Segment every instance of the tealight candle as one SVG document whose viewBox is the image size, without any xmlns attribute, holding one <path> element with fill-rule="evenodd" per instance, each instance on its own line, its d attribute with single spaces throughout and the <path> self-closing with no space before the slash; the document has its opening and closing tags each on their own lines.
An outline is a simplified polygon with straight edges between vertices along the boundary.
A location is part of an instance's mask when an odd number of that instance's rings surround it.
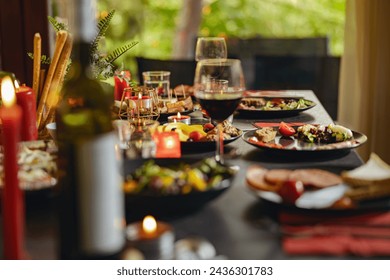
<svg viewBox="0 0 390 280">
<path fill-rule="evenodd" d="M 127 238 L 128 242 L 128 246 L 133 247 L 137 249 L 142 252 L 145 258 L 149 260 L 166 259 L 174 259 L 174 233 L 172 227 L 168 224 L 160 221 L 156 221 L 154 217 L 150 216 L 146 216 L 142 222 L 133 223 L 127 226 L 126 233 Z"/>
<path fill-rule="evenodd" d="M 134 101 L 137 107 L 142 108 L 148 109 L 151 108 L 151 104 L 152 100 L 151 100 L 150 96 L 144 96 L 141 95 L 137 96 L 132 96 L 128 98 L 133 101 Z"/>
<path fill-rule="evenodd" d="M 167 107 L 167 103 L 174 103 L 178 102 L 177 98 L 168 97 L 168 98 L 159 97 L 158 100 L 159 102 L 163 104 L 164 107 Z"/>
<path fill-rule="evenodd" d="M 191 122 L 191 117 L 187 115 L 181 115 L 179 111 L 177 114 L 178 115 L 169 116 L 168 118 L 168 122 L 172 123 L 173 122 L 181 122 L 189 125 Z"/>
</svg>

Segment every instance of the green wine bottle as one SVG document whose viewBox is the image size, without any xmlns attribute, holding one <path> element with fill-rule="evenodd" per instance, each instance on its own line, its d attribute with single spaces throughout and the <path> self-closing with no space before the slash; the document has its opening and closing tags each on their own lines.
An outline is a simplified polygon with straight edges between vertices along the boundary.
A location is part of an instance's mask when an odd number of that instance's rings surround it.
<svg viewBox="0 0 390 280">
<path fill-rule="evenodd" d="M 70 73 L 70 77 L 64 85 L 62 91 L 62 99 L 58 106 L 56 113 L 58 149 L 59 186 L 59 212 L 60 230 L 59 259 L 105 259 L 116 258 L 123 248 L 125 243 L 124 195 L 122 189 L 121 165 L 120 160 L 115 151 L 115 145 L 116 137 L 113 130 L 111 118 L 110 105 L 99 82 L 91 77 L 90 52 L 90 43 L 94 36 L 95 24 L 92 18 L 95 14 L 91 11 L 90 0 L 73 1 L 77 28 L 73 32 L 75 44 L 73 50 L 72 68 Z"/>
</svg>

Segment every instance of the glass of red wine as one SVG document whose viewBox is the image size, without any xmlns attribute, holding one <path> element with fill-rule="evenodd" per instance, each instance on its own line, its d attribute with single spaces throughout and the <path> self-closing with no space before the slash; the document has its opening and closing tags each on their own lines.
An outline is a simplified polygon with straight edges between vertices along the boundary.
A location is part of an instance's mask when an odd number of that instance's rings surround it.
<svg viewBox="0 0 390 280">
<path fill-rule="evenodd" d="M 241 61 L 237 59 L 209 59 L 199 61 L 197 64 L 194 81 L 194 95 L 199 102 L 203 110 L 205 110 L 210 118 L 217 123 L 216 132 L 216 160 L 223 163 L 223 153 L 224 149 L 223 144 L 223 130 L 222 123 L 235 111 L 241 100 L 245 89 L 245 84 Z"/>
</svg>

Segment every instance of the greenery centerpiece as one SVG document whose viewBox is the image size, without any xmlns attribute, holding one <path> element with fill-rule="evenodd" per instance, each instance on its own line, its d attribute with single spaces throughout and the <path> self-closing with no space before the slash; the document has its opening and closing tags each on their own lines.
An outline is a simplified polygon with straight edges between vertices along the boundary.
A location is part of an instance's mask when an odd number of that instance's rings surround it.
<svg viewBox="0 0 390 280">
<path fill-rule="evenodd" d="M 139 43 L 136 41 L 131 42 L 124 45 L 116 48 L 111 52 L 107 54 L 103 54 L 99 49 L 99 45 L 104 37 L 112 19 L 115 13 L 115 10 L 111 10 L 108 14 L 98 21 L 97 28 L 98 29 L 97 34 L 93 41 L 91 42 L 90 51 L 90 57 L 92 68 L 93 74 L 97 79 L 104 80 L 114 76 L 116 67 L 114 63 L 117 59 L 136 45 Z M 68 26 L 65 24 L 50 16 L 48 16 L 48 20 L 51 24 L 57 33 L 58 32 L 63 30 L 68 32 Z M 46 55 L 41 55 L 41 64 L 48 65 L 51 63 L 51 58 Z M 29 57 L 33 59 L 34 55 L 33 53 L 28 53 Z M 71 60 L 69 60 L 68 65 L 68 70 L 71 63 Z"/>
<path fill-rule="evenodd" d="M 34 53 L 27 53 L 34 60 L 33 75 L 33 87 L 36 93 L 37 99 L 37 123 L 39 131 L 44 131 L 46 124 L 54 121 L 55 115 L 55 109 L 58 103 L 61 99 L 61 89 L 71 64 L 71 55 L 73 43 L 73 37 L 68 30 L 67 25 L 50 16 L 49 15 L 48 20 L 54 28 L 56 32 L 56 42 L 53 56 L 41 55 L 41 41 L 39 33 L 36 33 L 34 37 Z M 116 76 L 114 62 L 121 56 L 136 45 L 139 42 L 132 42 L 116 48 L 111 52 L 107 54 L 101 52 L 99 47 L 102 39 L 103 39 L 116 10 L 111 10 L 108 14 L 98 21 L 97 28 L 97 33 L 90 46 L 90 59 L 93 77 L 101 81 L 101 84 L 108 98 L 109 103 L 114 101 L 114 90 L 119 92 L 116 82 L 114 88 L 106 80 L 113 76 L 115 81 L 120 78 Z M 40 69 L 41 65 L 47 65 L 49 70 Z M 121 83 L 127 82 L 121 77 Z"/>
</svg>

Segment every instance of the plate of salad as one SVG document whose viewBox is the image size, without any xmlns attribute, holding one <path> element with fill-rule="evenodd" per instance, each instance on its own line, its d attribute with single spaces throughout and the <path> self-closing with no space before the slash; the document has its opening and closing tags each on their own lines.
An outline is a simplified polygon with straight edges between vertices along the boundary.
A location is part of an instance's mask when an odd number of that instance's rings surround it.
<svg viewBox="0 0 390 280">
<path fill-rule="evenodd" d="M 307 99 L 290 97 L 286 98 L 266 97 L 244 97 L 238 107 L 237 111 L 243 116 L 248 117 L 262 117 L 273 118 L 290 116 L 299 114 L 299 113 L 312 108 L 317 105 L 315 102 Z"/>
<path fill-rule="evenodd" d="M 157 217 L 182 215 L 200 208 L 226 191 L 230 186 L 235 175 L 236 171 L 228 166 L 216 162 L 214 158 L 197 159 L 193 158 L 181 158 L 180 160 L 173 158 L 159 158 L 157 159 L 146 159 L 130 160 L 125 162 L 125 176 L 124 189 L 126 197 L 126 213 L 129 218 L 141 218 L 147 214 L 151 214 Z"/>
<path fill-rule="evenodd" d="M 291 126 L 287 123 L 281 122 L 277 127 L 263 127 L 256 130 L 247 131 L 242 137 L 245 142 L 263 150 L 268 151 L 286 154 L 286 153 L 300 155 L 304 154 L 317 155 L 328 153 L 345 152 L 358 147 L 367 142 L 367 136 L 359 132 L 353 131 L 343 126 L 334 124 L 323 125 L 315 124 L 306 124 L 299 126 Z"/>
</svg>

